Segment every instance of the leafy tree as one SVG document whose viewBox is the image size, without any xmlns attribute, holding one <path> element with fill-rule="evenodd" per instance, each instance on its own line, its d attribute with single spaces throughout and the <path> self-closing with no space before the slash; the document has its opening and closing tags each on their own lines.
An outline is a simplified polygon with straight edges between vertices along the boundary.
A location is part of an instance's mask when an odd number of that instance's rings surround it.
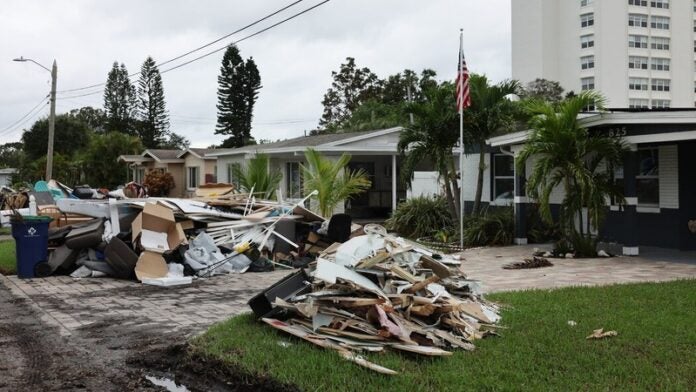
<svg viewBox="0 0 696 392">
<path fill-rule="evenodd" d="M 380 129 L 384 129 L 397 126 L 404 126 L 408 124 L 407 101 L 393 104 L 388 104 L 372 99 L 363 103 L 355 109 L 351 116 L 340 125 L 341 131 L 351 132 Z"/>
<path fill-rule="evenodd" d="M 358 68 L 353 57 L 346 57 L 346 63 L 340 65 L 339 72 L 332 71 L 333 83 L 324 96 L 322 103 L 324 110 L 320 123 L 320 127 L 327 128 L 334 128 L 346 120 L 354 110 L 358 107 L 360 103 L 372 98 L 379 98 L 381 80 L 368 68 Z"/>
<path fill-rule="evenodd" d="M 141 67 L 141 72 L 137 92 L 137 109 L 140 122 L 138 128 L 138 132 L 143 144 L 147 148 L 158 148 L 165 142 L 165 138 L 169 131 L 169 119 L 165 101 L 161 75 L 155 62 L 149 55 Z"/>
<path fill-rule="evenodd" d="M 473 211 L 474 215 L 478 213 L 480 209 L 483 186 L 483 178 L 486 166 L 484 160 L 487 148 L 485 141 L 498 132 L 514 128 L 518 112 L 517 105 L 505 97 L 510 94 L 518 93 L 520 89 L 518 81 L 504 81 L 492 86 L 485 75 L 472 74 L 469 82 L 472 105 L 464 111 L 465 144 L 470 147 L 478 148 L 479 154 L 479 160 L 477 182 Z"/>
<path fill-rule="evenodd" d="M 11 142 L 0 145 L 0 168 L 18 168 L 21 164 L 23 156 L 23 144 L 20 142 Z"/>
<path fill-rule="evenodd" d="M 105 112 L 101 109 L 88 106 L 77 109 L 72 109 L 69 114 L 79 121 L 86 125 L 96 132 L 105 132 L 107 127 L 106 116 Z"/>
<path fill-rule="evenodd" d="M 61 154 L 67 157 L 71 157 L 76 152 L 86 147 L 89 142 L 89 138 L 92 131 L 89 126 L 69 114 L 61 114 L 56 116 L 55 125 L 54 154 Z M 42 118 L 34 123 L 30 129 L 25 131 L 22 136 L 22 142 L 24 146 L 24 151 L 28 160 L 36 160 L 46 155 L 48 146 L 48 118 Z M 61 178 L 56 176 L 57 180 Z"/>
<path fill-rule="evenodd" d="M 81 163 L 71 155 L 67 155 L 60 153 L 55 153 L 53 157 L 53 166 L 52 170 L 54 179 L 71 186 L 80 183 L 82 170 Z M 25 181 L 32 184 L 37 181 L 45 178 L 46 163 L 47 163 L 45 152 L 44 155 L 35 159 L 26 159 L 19 169 L 18 178 L 19 181 Z"/>
<path fill-rule="evenodd" d="M 86 149 L 81 154 L 81 161 L 85 177 L 85 182 L 96 187 L 105 187 L 112 189 L 119 185 L 122 185 L 127 179 L 128 168 L 125 163 L 117 164 L 117 160 L 120 155 L 139 154 L 144 148 L 139 138 L 134 136 L 130 136 L 119 132 L 111 132 L 104 134 L 93 134 Z"/>
<path fill-rule="evenodd" d="M 579 256 L 594 256 L 596 253 L 594 241 L 591 235 L 592 228 L 598 229 L 605 217 L 607 201 L 613 198 L 624 202 L 621 192 L 614 184 L 609 168 L 621 165 L 626 146 L 621 139 L 609 137 L 601 133 L 592 133 L 578 124 L 578 116 L 587 106 L 593 105 L 602 111 L 605 100 L 600 94 L 593 92 L 583 92 L 577 96 L 564 101 L 557 105 L 541 101 L 532 101 L 525 103 L 525 109 L 533 116 L 529 124 L 532 131 L 522 151 L 516 159 L 518 170 L 522 169 L 530 157 L 536 157 L 532 172 L 527 181 L 527 190 L 529 195 L 537 200 L 541 217 L 548 222 L 553 222 L 550 206 L 550 195 L 556 187 L 562 187 L 565 193 L 561 204 L 558 218 L 564 239 L 570 243 Z M 582 209 L 587 207 L 587 222 L 583 221 Z M 579 224 L 576 228 L 576 220 Z"/>
<path fill-rule="evenodd" d="M 183 136 L 173 132 L 170 132 L 167 140 L 160 144 L 160 148 L 165 149 L 177 149 L 182 150 L 186 149 L 190 147 L 190 140 Z"/>
<path fill-rule="evenodd" d="M 270 170 L 270 159 L 267 154 L 257 153 L 254 158 L 250 159 L 246 166 L 233 166 L 233 172 L 234 176 L 239 179 L 239 185 L 242 192 L 251 192 L 253 188 L 254 194 L 263 199 L 271 199 L 275 197 L 275 193 L 282 178 L 282 174 L 278 169 Z"/>
<path fill-rule="evenodd" d="M 239 147 L 249 144 L 254 144 L 251 135 L 251 124 L 253 116 L 253 110 L 261 85 L 260 76 L 255 63 L 251 57 L 245 63 L 235 45 L 228 47 L 224 55 L 218 78 L 218 101 L 217 106 L 218 112 L 217 123 L 215 134 L 230 135 L 221 145 L 225 148 Z"/>
<path fill-rule="evenodd" d="M 370 188 L 371 182 L 364 170 L 351 171 L 346 168 L 352 156 L 344 153 L 336 162 L 327 158 L 317 151 L 310 148 L 305 151 L 306 164 L 302 164 L 301 168 L 306 194 L 318 190 L 318 205 L 319 213 L 325 217 L 331 216 L 336 206 L 340 203 Z"/>
<path fill-rule="evenodd" d="M 446 82 L 438 86 L 429 88 L 424 91 L 424 102 L 410 104 L 408 109 L 414 113 L 415 120 L 414 124 L 409 126 L 399 135 L 398 151 L 404 156 L 401 167 L 403 180 L 410 183 L 416 166 L 423 161 L 431 161 L 434 165 L 444 183 L 445 196 L 451 209 L 459 217 L 459 190 L 457 182 L 457 176 L 452 151 L 457 143 L 459 137 L 456 104 L 454 99 L 455 89 L 452 83 Z"/>
<path fill-rule="evenodd" d="M 559 82 L 538 78 L 533 81 L 528 83 L 522 92 L 525 98 L 545 101 L 553 103 L 559 103 L 563 98 L 564 90 Z"/>
<path fill-rule="evenodd" d="M 111 70 L 108 75 L 104 93 L 104 107 L 106 115 L 107 131 L 116 131 L 130 134 L 134 134 L 134 120 L 136 112 L 136 90 L 129 78 L 128 72 L 123 62 L 119 67 L 118 62 L 114 62 Z"/>
<path fill-rule="evenodd" d="M 169 192 L 177 186 L 171 173 L 159 170 L 150 170 L 146 175 L 143 184 L 147 187 L 149 196 L 160 197 L 168 196 Z"/>
<path fill-rule="evenodd" d="M 433 78 L 437 75 L 433 69 L 425 69 L 421 72 L 420 79 L 416 72 L 406 69 L 403 72 L 391 75 L 382 81 L 381 96 L 381 101 L 386 104 L 393 105 L 402 105 L 406 102 L 409 102 L 409 88 L 411 93 L 410 98 L 410 102 L 420 102 L 424 100 L 424 95 L 423 91 L 428 88 L 432 88 L 437 86 L 437 81 Z"/>
</svg>

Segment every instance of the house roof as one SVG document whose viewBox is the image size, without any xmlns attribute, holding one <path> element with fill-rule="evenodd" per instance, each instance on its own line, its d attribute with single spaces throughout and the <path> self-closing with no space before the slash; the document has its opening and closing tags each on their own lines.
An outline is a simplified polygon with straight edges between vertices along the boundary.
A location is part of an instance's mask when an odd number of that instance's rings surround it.
<svg viewBox="0 0 696 392">
<path fill-rule="evenodd" d="M 217 149 L 195 148 L 188 148 L 188 149 L 180 151 L 179 150 L 178 158 L 182 158 L 188 153 L 190 153 L 199 158 L 204 159 L 216 159 L 216 157 L 212 156 L 206 156 L 207 154 L 212 153 L 218 151 Z"/>
<path fill-rule="evenodd" d="M 147 149 L 140 155 L 145 156 L 149 155 L 157 161 L 172 160 L 178 160 L 179 158 L 178 156 L 181 152 L 181 150 L 173 149 L 172 150 L 168 149 Z"/>
<path fill-rule="evenodd" d="M 3 168 L 1 169 L 0 170 L 0 174 L 13 174 L 17 173 L 17 169 L 15 168 Z"/>
<path fill-rule="evenodd" d="M 139 163 L 144 162 L 153 161 L 154 159 L 150 157 L 145 157 L 142 155 L 120 155 L 117 160 L 118 162 L 135 163 Z"/>
<path fill-rule="evenodd" d="M 401 131 L 403 127 L 397 127 L 388 129 L 343 133 L 325 134 L 309 136 L 303 136 L 271 143 L 255 145 L 251 145 L 233 149 L 218 149 L 205 155 L 209 157 L 231 155 L 235 155 L 259 151 L 272 153 L 277 152 L 283 152 L 302 151 L 309 147 L 313 147 L 319 150 L 326 150 L 339 149 L 341 145 L 352 142 L 371 138 L 377 136 Z"/>
</svg>

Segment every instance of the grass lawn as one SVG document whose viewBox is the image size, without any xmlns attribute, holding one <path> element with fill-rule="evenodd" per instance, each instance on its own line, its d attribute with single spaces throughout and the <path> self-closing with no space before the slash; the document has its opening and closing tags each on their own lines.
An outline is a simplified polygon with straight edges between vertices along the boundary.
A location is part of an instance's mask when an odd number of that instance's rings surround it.
<svg viewBox="0 0 696 392">
<path fill-rule="evenodd" d="M 267 376 L 284 383 L 293 384 L 304 390 L 385 391 L 555 390 L 691 390 L 696 384 L 696 279 L 668 283 L 619 285 L 591 288 L 570 288 L 551 291 L 529 291 L 494 294 L 488 297 L 507 306 L 503 313 L 503 335 L 476 342 L 477 350 L 473 352 L 456 352 L 452 357 L 431 359 L 395 353 L 367 354 L 366 358 L 401 373 L 395 376 L 380 375 L 343 360 L 334 352 L 325 350 L 256 322 L 250 314 L 240 316 L 214 326 L 192 342 L 193 348 L 218 358 L 251 374 Z M 585 340 L 592 330 L 603 327 L 607 330 L 618 330 L 619 336 L 604 340 Z M 576 327 L 568 326 L 569 320 L 577 321 Z M 280 346 L 279 342 L 291 342 L 289 347 Z"/>
<path fill-rule="evenodd" d="M 7 275 L 16 274 L 15 251 L 15 242 L 11 240 L 0 242 L 0 274 Z"/>
</svg>

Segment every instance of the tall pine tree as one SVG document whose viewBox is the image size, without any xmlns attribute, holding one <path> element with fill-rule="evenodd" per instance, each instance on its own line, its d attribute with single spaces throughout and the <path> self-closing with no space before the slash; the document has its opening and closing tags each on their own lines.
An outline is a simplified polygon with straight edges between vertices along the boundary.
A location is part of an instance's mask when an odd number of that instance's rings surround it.
<svg viewBox="0 0 696 392">
<path fill-rule="evenodd" d="M 104 93 L 104 108 L 106 115 L 107 131 L 116 131 L 129 134 L 135 134 L 136 94 L 136 89 L 130 81 L 126 67 L 123 63 L 119 66 L 118 62 L 114 62 L 111 70 L 108 75 Z"/>
<path fill-rule="evenodd" d="M 141 72 L 138 84 L 137 97 L 137 110 L 139 119 L 139 123 L 137 127 L 137 132 L 143 144 L 147 148 L 157 148 L 162 146 L 166 142 L 166 138 L 169 132 L 169 119 L 165 101 L 161 75 L 155 62 L 152 57 L 148 57 L 141 66 Z"/>
<path fill-rule="evenodd" d="M 218 102 L 217 106 L 218 112 L 217 124 L 215 134 L 230 135 L 221 145 L 225 148 L 241 147 L 245 145 L 255 143 L 250 133 L 254 106 L 258 96 L 258 91 L 261 87 L 261 79 L 255 63 L 250 57 L 245 63 L 241 57 L 238 49 L 234 46 L 229 46 L 223 57 L 220 75 L 218 77 Z"/>
</svg>

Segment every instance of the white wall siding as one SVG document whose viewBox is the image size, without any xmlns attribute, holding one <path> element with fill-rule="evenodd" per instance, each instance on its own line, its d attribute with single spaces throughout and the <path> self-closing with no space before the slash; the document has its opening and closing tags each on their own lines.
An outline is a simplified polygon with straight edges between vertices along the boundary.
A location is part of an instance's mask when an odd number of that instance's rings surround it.
<svg viewBox="0 0 696 392">
<path fill-rule="evenodd" d="M 474 201 L 475 198 L 478 175 L 479 153 L 473 153 L 464 156 L 464 171 L 462 188 L 465 201 Z M 491 164 L 490 159 L 490 154 L 486 153 L 484 157 L 484 160 L 486 168 L 484 172 L 482 196 L 481 201 L 486 202 L 490 202 L 490 175 L 491 177 L 490 168 Z"/>
<path fill-rule="evenodd" d="M 678 145 L 659 146 L 659 204 L 660 208 L 664 208 L 679 209 L 679 204 L 678 163 Z"/>
</svg>

